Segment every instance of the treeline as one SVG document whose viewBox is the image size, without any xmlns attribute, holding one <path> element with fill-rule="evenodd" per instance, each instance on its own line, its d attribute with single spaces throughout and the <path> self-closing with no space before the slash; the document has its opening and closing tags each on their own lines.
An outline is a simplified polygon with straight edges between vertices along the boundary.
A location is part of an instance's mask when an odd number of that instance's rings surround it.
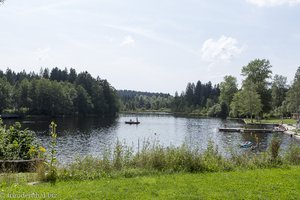
<svg viewBox="0 0 300 200">
<path fill-rule="evenodd" d="M 269 61 L 264 59 L 255 59 L 247 65 L 242 67 L 241 74 L 244 78 L 240 89 L 238 88 L 237 79 L 232 76 L 225 76 L 223 81 L 213 87 L 210 82 L 203 84 L 199 81 L 196 84 L 192 83 L 188 83 L 186 90 L 180 96 L 176 93 L 171 107 L 173 112 L 179 112 L 220 117 L 224 118 L 228 116 L 233 117 L 247 117 L 251 118 L 258 117 L 289 117 L 296 113 L 300 113 L 300 66 L 298 69 L 291 87 L 287 83 L 287 78 L 281 75 L 274 75 L 272 78 L 272 67 Z"/>
<path fill-rule="evenodd" d="M 142 92 L 138 91 L 126 90 L 118 90 L 118 93 L 121 100 L 121 106 L 120 106 L 123 111 L 134 111 L 141 110 L 139 111 L 148 110 L 165 111 L 170 110 L 170 107 L 173 100 L 173 98 L 170 94 L 158 93 Z"/>
<path fill-rule="evenodd" d="M 242 68 L 242 75 L 245 77 L 242 83 L 242 88 L 232 95 L 226 95 L 230 96 L 230 100 L 226 102 L 229 107 L 230 105 L 230 115 L 236 117 L 251 117 L 249 118 L 258 117 L 289 117 L 295 113 L 299 113 L 300 105 L 300 67 L 298 68 L 293 82 L 290 87 L 287 83 L 287 78 L 281 75 L 275 75 L 272 78 L 272 66 L 268 60 L 262 59 L 263 60 L 257 59 L 252 61 L 247 65 Z M 228 86 L 228 81 L 224 80 L 224 85 Z"/>
<path fill-rule="evenodd" d="M 98 115 L 102 116 L 107 115 L 115 115 L 119 109 L 126 111 L 152 110 L 167 111 L 171 111 L 175 113 L 184 113 L 224 118 L 228 116 L 233 117 L 289 117 L 296 113 L 300 113 L 300 66 L 297 70 L 293 81 L 291 85 L 287 85 L 287 78 L 281 75 L 274 75 L 272 78 L 272 67 L 269 61 L 264 59 L 256 59 L 242 67 L 241 74 L 244 78 L 241 87 L 238 87 L 237 80 L 234 76 L 225 76 L 223 81 L 219 84 L 214 85 L 210 82 L 206 83 L 199 81 L 195 83 L 188 83 L 185 91 L 180 94 L 176 92 L 174 97 L 168 94 L 159 93 L 139 92 L 128 90 L 121 90 L 117 91 L 105 80 L 98 78 L 94 78 L 87 72 L 82 72 L 78 74 L 74 69 L 66 69 L 62 70 L 57 68 L 49 69 L 43 69 L 37 74 L 33 72 L 27 73 L 24 71 L 16 73 L 8 68 L 5 72 L 0 70 L 0 113 L 15 113 L 53 115 Z"/>
<path fill-rule="evenodd" d="M 10 69 L 8 69 L 4 72 L 0 70 L 0 113 L 20 113 L 25 114 L 48 115 L 54 116 L 63 115 L 96 115 L 100 116 L 107 115 L 114 115 L 118 112 L 119 106 L 119 100 L 115 89 L 105 80 L 98 78 L 100 77 L 94 78 L 87 72 L 82 72 L 77 74 L 76 70 L 72 68 L 69 70 L 66 68 L 62 70 L 56 67 L 50 71 L 47 67 L 46 69 L 41 69 L 39 75 L 33 72 L 27 73 L 24 71 L 16 73 Z"/>
<path fill-rule="evenodd" d="M 196 112 L 201 113 L 206 116 L 207 110 L 207 109 L 211 107 L 217 103 L 220 93 L 220 89 L 218 84 L 213 86 L 211 82 L 206 83 L 204 84 L 200 82 L 202 81 L 197 81 L 197 83 L 188 83 L 185 92 L 182 92 L 180 97 L 176 91 L 175 95 L 174 100 L 171 107 L 173 112 L 177 113 L 180 112 Z"/>
</svg>

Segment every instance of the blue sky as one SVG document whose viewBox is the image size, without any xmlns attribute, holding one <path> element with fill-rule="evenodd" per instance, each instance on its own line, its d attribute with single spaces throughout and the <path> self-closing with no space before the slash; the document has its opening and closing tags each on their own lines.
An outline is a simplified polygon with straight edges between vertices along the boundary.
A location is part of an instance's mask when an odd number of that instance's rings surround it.
<svg viewBox="0 0 300 200">
<path fill-rule="evenodd" d="M 26 70 L 39 72 L 41 67 L 75 68 L 78 72 L 88 70 L 92 75 L 107 79 L 116 89 L 133 89 L 133 90 L 174 93 L 185 89 L 187 83 L 199 80 L 206 83 L 210 80 L 213 84 L 221 82 L 225 75 L 235 75 L 241 81 L 241 68 L 255 58 L 261 58 L 269 59 L 273 67 L 273 74 L 286 75 L 291 82 L 300 62 L 300 0 L 233 0 L 221 1 L 187 0 L 183 1 L 175 0 L 45 0 L 7 0 L 0 7 L 0 69 L 4 70 L 8 67 L 16 71 Z"/>
</svg>

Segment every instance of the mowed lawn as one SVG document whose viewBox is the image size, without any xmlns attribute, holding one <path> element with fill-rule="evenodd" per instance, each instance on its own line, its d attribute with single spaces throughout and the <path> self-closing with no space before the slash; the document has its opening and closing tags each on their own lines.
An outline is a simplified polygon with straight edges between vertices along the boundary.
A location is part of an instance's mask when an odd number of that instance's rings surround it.
<svg viewBox="0 0 300 200">
<path fill-rule="evenodd" d="M 108 178 L 90 181 L 68 181 L 58 182 L 54 187 L 48 183 L 44 183 L 32 186 L 24 185 L 14 185 L 1 188 L 1 195 L 2 199 L 10 199 L 14 197 L 20 199 L 26 195 L 30 195 L 26 199 L 37 199 L 47 197 L 44 199 L 300 199 L 300 167 L 293 167 L 289 169 L 271 169 L 255 170 L 232 172 L 212 173 L 159 175 L 129 178 Z"/>
<path fill-rule="evenodd" d="M 265 124 L 263 123 L 270 124 L 281 124 L 281 122 L 284 124 L 295 124 L 298 122 L 294 119 L 263 119 L 259 121 L 256 121 L 254 118 L 253 123 L 258 123 L 258 124 L 262 123 Z M 245 119 L 243 120 L 247 123 L 251 123 L 251 119 Z"/>
</svg>

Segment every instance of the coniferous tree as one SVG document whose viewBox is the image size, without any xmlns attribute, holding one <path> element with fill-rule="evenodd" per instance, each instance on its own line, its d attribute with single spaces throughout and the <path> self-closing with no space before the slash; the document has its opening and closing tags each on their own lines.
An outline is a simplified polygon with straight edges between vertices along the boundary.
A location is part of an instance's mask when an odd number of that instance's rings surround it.
<svg viewBox="0 0 300 200">
<path fill-rule="evenodd" d="M 95 79 L 88 72 L 80 73 L 78 77 L 74 69 L 70 70 L 70 77 L 67 69 L 61 70 L 57 68 L 52 69 L 49 76 L 49 69 L 41 69 L 39 76 L 33 72 L 27 73 L 24 71 L 16 73 L 9 69 L 0 77 L 0 113 L 5 109 L 11 112 L 19 112 L 24 111 L 29 114 L 46 115 L 50 115 L 54 116 L 61 115 L 86 114 L 101 115 L 114 115 L 118 112 L 119 106 L 119 101 L 115 90 L 106 80 L 102 80 L 99 78 Z M 6 79 L 9 78 L 10 82 Z"/>
<path fill-rule="evenodd" d="M 7 81 L 5 77 L 4 78 L 0 78 L 0 112 L 1 112 L 6 108 L 10 108 L 11 99 L 11 95 L 12 87 L 8 81 Z"/>
<path fill-rule="evenodd" d="M 300 113 L 300 67 L 299 67 L 296 72 L 294 79 L 294 81 L 291 87 L 287 93 L 286 102 L 287 105 L 286 106 L 288 111 L 292 113 Z"/>
<path fill-rule="evenodd" d="M 272 105 L 273 109 L 275 109 L 281 106 L 283 102 L 284 101 L 286 96 L 286 92 L 288 91 L 287 84 L 287 78 L 283 76 L 279 75 L 275 75 L 273 79 L 272 86 L 271 91 L 272 89 Z"/>
</svg>

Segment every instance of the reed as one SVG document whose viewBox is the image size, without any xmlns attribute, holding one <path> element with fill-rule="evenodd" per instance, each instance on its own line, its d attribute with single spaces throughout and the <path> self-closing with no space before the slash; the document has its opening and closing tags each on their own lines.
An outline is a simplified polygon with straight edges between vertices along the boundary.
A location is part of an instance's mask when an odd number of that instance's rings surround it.
<svg viewBox="0 0 300 200">
<path fill-rule="evenodd" d="M 259 169 L 285 167 L 291 165 L 300 164 L 300 148 L 292 147 L 284 154 L 280 154 L 280 142 L 276 138 L 271 143 L 270 150 L 262 153 L 254 153 L 250 152 L 242 154 L 231 152 L 230 156 L 225 157 L 220 154 L 216 145 L 211 141 L 204 152 L 196 148 L 192 148 L 185 144 L 178 147 L 173 146 L 165 147 L 156 141 L 152 142 L 148 140 L 144 141 L 140 150 L 136 153 L 133 152 L 131 147 L 125 145 L 118 141 L 115 145 L 113 151 L 108 151 L 100 158 L 89 156 L 78 158 L 73 162 L 68 165 L 58 169 L 58 179 L 63 180 L 68 180 L 72 179 L 76 180 L 97 179 L 107 177 L 116 177 L 120 176 L 125 177 L 144 176 L 142 175 L 157 174 L 181 173 L 183 172 L 194 173 L 220 172 L 253 169 Z"/>
</svg>

